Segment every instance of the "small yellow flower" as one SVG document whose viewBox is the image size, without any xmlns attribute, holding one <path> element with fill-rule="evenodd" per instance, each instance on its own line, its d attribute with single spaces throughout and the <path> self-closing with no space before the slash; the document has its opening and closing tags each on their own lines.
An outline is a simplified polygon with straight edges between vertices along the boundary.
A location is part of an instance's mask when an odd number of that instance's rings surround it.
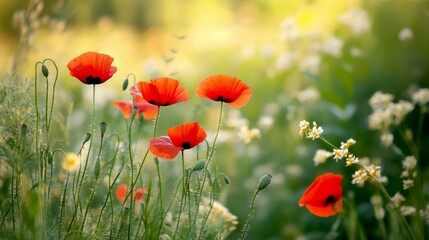
<svg viewBox="0 0 429 240">
<path fill-rule="evenodd" d="M 310 123 L 305 120 L 301 120 L 303 121 L 300 121 L 299 125 L 300 131 L 299 133 L 302 138 L 305 134 L 306 134 L 309 129 Z"/>
<path fill-rule="evenodd" d="M 402 215 L 405 216 L 412 215 L 416 213 L 416 208 L 412 206 L 401 206 L 400 209 Z"/>
<path fill-rule="evenodd" d="M 405 170 L 412 170 L 416 167 L 417 163 L 417 161 L 415 157 L 413 156 L 408 156 L 402 161 L 402 165 Z"/>
<path fill-rule="evenodd" d="M 73 153 L 66 153 L 65 158 L 62 163 L 62 168 L 67 171 L 73 172 L 74 171 L 79 167 L 80 163 L 80 157 Z"/>
<path fill-rule="evenodd" d="M 314 157 L 313 158 L 315 165 L 316 166 L 320 164 L 320 163 L 324 163 L 327 159 L 333 155 L 331 152 L 324 150 L 318 149 L 320 150 L 317 150 Z"/>
</svg>

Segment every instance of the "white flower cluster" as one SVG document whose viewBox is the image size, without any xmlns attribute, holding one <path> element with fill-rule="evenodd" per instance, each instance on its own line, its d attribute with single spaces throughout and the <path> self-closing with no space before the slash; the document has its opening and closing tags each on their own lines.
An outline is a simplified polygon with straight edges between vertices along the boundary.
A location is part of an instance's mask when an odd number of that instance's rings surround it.
<svg viewBox="0 0 429 240">
<path fill-rule="evenodd" d="M 310 128 L 310 123 L 305 120 L 301 120 L 299 124 L 300 132 L 299 132 L 301 137 L 306 136 L 306 138 L 310 138 L 313 140 L 320 138 L 320 137 L 323 132 L 324 131 L 322 127 L 318 126 L 316 122 L 313 122 L 313 126 L 314 127 Z"/>
<path fill-rule="evenodd" d="M 407 156 L 402 162 L 403 170 L 400 176 L 403 180 L 403 186 L 404 190 L 408 189 L 414 186 L 414 181 L 413 179 L 417 174 L 416 170 L 415 172 L 414 170 L 417 164 L 417 159 L 413 156 Z"/>
<path fill-rule="evenodd" d="M 393 102 L 394 97 L 390 94 L 383 93 L 378 91 L 369 99 L 369 105 L 372 107 L 373 111 L 369 116 L 368 123 L 370 129 L 375 130 L 380 130 L 382 133 L 381 138 L 381 142 L 387 147 L 391 145 L 393 141 L 393 136 L 390 132 L 390 128 L 393 124 L 396 126 L 403 122 L 405 118 L 410 112 L 414 110 L 414 104 L 409 101 L 401 100 L 396 103 Z M 418 101 L 413 98 L 413 102 L 420 102 L 419 97 L 417 97 Z"/>
<path fill-rule="evenodd" d="M 382 176 L 381 173 L 381 166 L 380 166 L 372 164 L 370 166 L 366 167 L 364 167 L 356 171 L 355 172 L 352 176 L 353 180 L 352 179 L 352 184 L 356 184 L 360 187 L 362 187 L 366 181 L 370 179 L 377 182 L 382 183 L 387 183 L 388 180 L 386 176 Z"/>
</svg>

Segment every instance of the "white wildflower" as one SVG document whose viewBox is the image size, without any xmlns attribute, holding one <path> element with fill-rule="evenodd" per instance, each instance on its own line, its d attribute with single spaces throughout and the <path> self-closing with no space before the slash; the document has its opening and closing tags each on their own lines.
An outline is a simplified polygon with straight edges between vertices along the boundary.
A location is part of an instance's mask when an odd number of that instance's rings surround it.
<svg viewBox="0 0 429 240">
<path fill-rule="evenodd" d="M 324 131 L 322 127 L 318 127 L 316 122 L 313 122 L 313 128 L 308 131 L 307 132 L 307 138 L 312 138 L 310 139 L 314 140 L 320 137 L 323 132 Z"/>
<path fill-rule="evenodd" d="M 343 150 L 348 149 L 357 142 L 353 139 L 351 138 L 349 139 L 348 139 L 346 143 L 341 142 L 341 146 L 340 149 Z"/>
<path fill-rule="evenodd" d="M 352 184 L 355 184 L 361 187 L 363 186 L 365 182 L 368 178 L 367 172 L 363 169 L 360 169 L 356 171 L 355 172 L 352 176 L 353 180 L 352 179 Z"/>
<path fill-rule="evenodd" d="M 416 208 L 412 206 L 404 206 L 406 205 L 400 207 L 401 214 L 404 216 L 407 216 L 412 215 L 416 213 Z"/>
<path fill-rule="evenodd" d="M 297 54 L 294 52 L 290 53 L 284 53 L 280 55 L 276 61 L 275 66 L 278 70 L 285 70 L 292 66 L 293 62 L 297 59 Z"/>
<path fill-rule="evenodd" d="M 299 126 L 300 129 L 300 133 L 299 133 L 302 138 L 305 134 L 306 134 L 309 129 L 310 125 L 310 123 L 305 120 L 301 120 L 303 121 L 300 121 Z"/>
<path fill-rule="evenodd" d="M 415 157 L 413 156 L 408 156 L 402 161 L 402 165 L 405 170 L 412 170 L 416 167 L 417 163 L 417 161 Z"/>
<path fill-rule="evenodd" d="M 311 88 L 307 88 L 299 92 L 298 91 L 297 98 L 300 103 L 309 103 L 318 101 L 320 97 L 319 91 L 317 89 L 310 87 Z"/>
<path fill-rule="evenodd" d="M 333 36 L 329 36 L 324 42 L 322 46 L 322 51 L 327 54 L 331 55 L 338 58 L 339 57 L 341 56 L 342 46 L 343 48 L 344 43 L 342 40 Z"/>
<path fill-rule="evenodd" d="M 274 120 L 272 116 L 266 115 L 264 115 L 260 117 L 258 123 L 259 126 L 264 129 L 270 129 L 274 123 Z"/>
<path fill-rule="evenodd" d="M 414 108 L 414 106 L 411 102 L 402 100 L 399 101 L 399 102 L 390 106 L 392 114 L 393 114 L 394 118 L 394 123 L 397 125 L 399 125 L 405 118 L 407 114 L 411 112 Z"/>
<path fill-rule="evenodd" d="M 385 147 L 389 147 L 392 143 L 394 138 L 393 134 L 386 132 L 387 133 L 383 133 L 380 137 L 382 143 Z"/>
<path fill-rule="evenodd" d="M 318 55 L 311 55 L 302 59 L 299 65 L 299 67 L 300 71 L 304 72 L 308 72 L 314 75 L 317 75 L 319 72 L 319 68 L 321 61 L 321 57 Z"/>
<path fill-rule="evenodd" d="M 404 180 L 403 181 L 403 189 L 406 190 L 414 186 L 414 180 L 412 179 L 406 179 Z"/>
<path fill-rule="evenodd" d="M 375 92 L 369 100 L 369 103 L 371 107 L 375 110 L 382 108 L 386 108 L 391 102 L 392 104 L 393 98 L 394 98 L 392 94 L 388 94 L 378 91 L 376 92 Z"/>
<path fill-rule="evenodd" d="M 317 150 L 313 158 L 315 165 L 316 166 L 320 164 L 325 162 L 327 159 L 333 155 L 331 152 L 324 150 L 320 149 L 318 150 Z"/>
<path fill-rule="evenodd" d="M 413 33 L 411 29 L 409 28 L 404 28 L 398 33 L 398 37 L 400 41 L 407 41 L 412 39 L 413 37 Z"/>
<path fill-rule="evenodd" d="M 253 140 L 257 138 L 260 138 L 261 134 L 260 135 L 260 130 L 256 128 L 248 129 L 250 128 L 246 125 L 245 125 L 241 127 L 239 132 L 238 135 L 241 140 L 245 143 L 247 144 L 251 142 Z"/>
<path fill-rule="evenodd" d="M 333 157 L 338 163 L 338 160 L 340 160 L 344 157 L 348 155 L 348 149 L 334 149 L 332 155 L 333 153 Z"/>
<path fill-rule="evenodd" d="M 429 102 L 429 89 L 427 88 L 423 88 L 425 89 L 420 89 L 414 93 L 412 95 L 412 99 L 414 103 L 417 103 L 421 105 L 424 105 Z"/>
<path fill-rule="evenodd" d="M 351 165 L 359 163 L 359 159 L 352 154 L 349 154 L 346 159 L 346 166 L 351 166 Z"/>
<path fill-rule="evenodd" d="M 347 26 L 351 28 L 353 32 L 357 35 L 360 35 L 368 31 L 371 27 L 371 21 L 369 16 L 367 12 L 363 9 L 358 8 L 354 8 L 342 14 L 338 17 L 338 21 L 342 24 Z"/>
<path fill-rule="evenodd" d="M 400 206 L 402 202 L 406 200 L 404 196 L 398 192 L 397 191 L 393 197 L 391 197 L 391 199 L 396 206 L 398 207 Z"/>
<path fill-rule="evenodd" d="M 375 130 L 380 130 L 388 128 L 392 123 L 393 119 L 393 117 L 391 111 L 388 109 L 385 109 L 381 110 L 377 110 L 370 114 L 368 118 L 368 124 L 370 129 Z"/>
<path fill-rule="evenodd" d="M 425 223 L 429 225 L 429 204 L 427 204 L 425 209 L 421 209 L 419 212 L 421 217 L 427 222 Z"/>
</svg>

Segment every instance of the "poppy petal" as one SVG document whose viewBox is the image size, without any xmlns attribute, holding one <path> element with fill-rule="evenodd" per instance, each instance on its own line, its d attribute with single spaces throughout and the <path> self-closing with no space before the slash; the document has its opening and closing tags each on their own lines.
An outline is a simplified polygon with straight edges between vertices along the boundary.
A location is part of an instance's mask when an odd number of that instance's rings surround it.
<svg viewBox="0 0 429 240">
<path fill-rule="evenodd" d="M 170 160 L 174 159 L 181 150 L 184 150 L 181 148 L 176 146 L 171 142 L 170 138 L 165 136 L 160 136 L 162 137 L 155 138 L 150 140 L 150 142 L 149 149 L 152 154 L 158 157 Z"/>
<path fill-rule="evenodd" d="M 175 146 L 180 147 L 184 149 L 189 149 L 194 147 L 204 141 L 207 136 L 207 135 L 203 128 L 199 126 L 198 122 L 190 122 L 192 123 L 187 123 L 177 126 L 170 128 L 167 132 L 167 134 L 170 138 L 172 142 Z"/>
<path fill-rule="evenodd" d="M 79 79 L 82 83 L 89 84 L 100 84 L 110 79 L 117 70 L 117 68 L 112 66 L 111 65 L 114 59 L 108 55 L 94 52 L 86 52 L 75 58 L 70 61 L 67 65 L 71 75 Z"/>
<path fill-rule="evenodd" d="M 306 206 L 309 210 L 309 211 L 318 216 L 329 216 L 333 215 L 337 212 L 342 210 L 342 188 L 341 183 L 343 176 L 331 173 L 327 173 L 317 177 L 313 182 L 307 189 L 299 201 L 299 206 Z"/>
<path fill-rule="evenodd" d="M 147 102 L 143 97 L 139 96 L 135 96 L 134 99 L 134 104 L 138 109 L 138 111 L 142 113 L 144 117 L 144 119 L 152 119 L 157 117 L 158 113 L 158 106 L 153 105 Z"/>
<path fill-rule="evenodd" d="M 197 96 L 204 98 L 210 99 L 214 101 L 221 101 L 226 103 L 230 106 L 234 108 L 238 108 L 242 107 L 247 104 L 250 99 L 252 95 L 252 90 L 244 83 L 240 80 L 234 77 L 218 74 L 220 75 L 216 75 L 210 76 L 203 80 L 198 86 L 196 90 Z"/>
<path fill-rule="evenodd" d="M 125 197 L 127 192 L 127 188 L 128 188 L 126 184 L 121 184 L 121 185 L 117 187 L 116 191 L 116 195 L 117 199 L 121 202 L 123 201 Z"/>
<path fill-rule="evenodd" d="M 127 101 L 117 101 L 113 103 L 114 106 L 119 108 L 121 111 L 124 118 L 129 118 L 131 116 L 132 110 L 132 103 L 131 103 Z"/>
<path fill-rule="evenodd" d="M 131 95 L 138 96 L 142 96 L 145 100 L 151 104 L 159 106 L 166 106 L 185 101 L 188 101 L 189 97 L 188 93 L 184 87 L 180 85 L 178 81 L 174 79 L 166 77 L 162 77 L 151 80 L 151 82 L 145 82 L 141 81 L 137 83 L 137 85 L 131 88 L 130 91 Z"/>
</svg>

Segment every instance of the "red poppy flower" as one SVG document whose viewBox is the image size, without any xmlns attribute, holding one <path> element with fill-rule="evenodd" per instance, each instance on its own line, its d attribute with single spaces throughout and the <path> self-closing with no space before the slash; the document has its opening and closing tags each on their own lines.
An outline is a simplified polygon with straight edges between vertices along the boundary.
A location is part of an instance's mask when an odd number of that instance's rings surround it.
<svg viewBox="0 0 429 240">
<path fill-rule="evenodd" d="M 213 100 L 214 101 L 221 101 L 226 103 L 230 106 L 235 108 L 239 108 L 245 106 L 250 99 L 252 95 L 252 91 L 247 85 L 237 78 L 225 75 L 216 75 L 208 77 L 199 84 L 196 90 L 197 96 Z"/>
<path fill-rule="evenodd" d="M 130 90 L 131 95 L 144 97 L 143 98 L 151 104 L 159 106 L 166 106 L 174 104 L 179 102 L 188 101 L 189 97 L 188 93 L 184 87 L 180 85 L 178 81 L 174 79 L 166 77 L 160 77 L 147 82 L 141 81 L 137 83 L 137 85 L 132 87 Z"/>
<path fill-rule="evenodd" d="M 207 135 L 203 128 L 199 126 L 198 122 L 192 122 L 170 128 L 167 132 L 168 138 L 167 136 L 163 136 L 150 140 L 150 144 L 149 149 L 151 153 L 158 157 L 163 158 L 170 160 L 174 159 L 180 151 L 193 148 L 203 141 L 204 141 Z"/>
<path fill-rule="evenodd" d="M 321 217 L 326 217 L 334 215 L 338 212 L 342 211 L 342 188 L 341 183 L 343 176 L 331 173 L 327 173 L 317 177 L 314 181 L 307 189 L 299 201 L 299 206 L 306 206 L 309 211 L 315 215 Z"/>
<path fill-rule="evenodd" d="M 124 201 L 126 195 L 128 190 L 128 186 L 125 184 L 121 184 L 116 190 L 116 196 L 117 198 L 120 202 Z M 144 196 L 147 192 L 147 188 L 145 187 L 141 188 L 138 188 L 133 190 L 133 195 L 134 195 L 137 202 L 143 201 L 142 200 Z"/>
<path fill-rule="evenodd" d="M 137 112 L 135 118 L 137 119 L 140 113 L 144 114 L 143 115 L 144 119 L 152 119 L 156 117 L 158 113 L 158 107 L 151 104 L 150 104 L 141 97 L 139 96 L 135 96 L 134 99 L 134 104 L 137 108 Z M 132 102 L 126 101 L 117 101 L 113 103 L 114 106 L 119 108 L 125 118 L 129 118 L 131 115 L 133 110 L 133 106 Z"/>
<path fill-rule="evenodd" d="M 99 84 L 103 83 L 112 77 L 117 70 L 117 68 L 112 66 L 111 65 L 114 59 L 108 55 L 94 52 L 87 52 L 70 61 L 67 65 L 71 75 L 79 79 L 82 83 L 87 84 Z"/>
</svg>

